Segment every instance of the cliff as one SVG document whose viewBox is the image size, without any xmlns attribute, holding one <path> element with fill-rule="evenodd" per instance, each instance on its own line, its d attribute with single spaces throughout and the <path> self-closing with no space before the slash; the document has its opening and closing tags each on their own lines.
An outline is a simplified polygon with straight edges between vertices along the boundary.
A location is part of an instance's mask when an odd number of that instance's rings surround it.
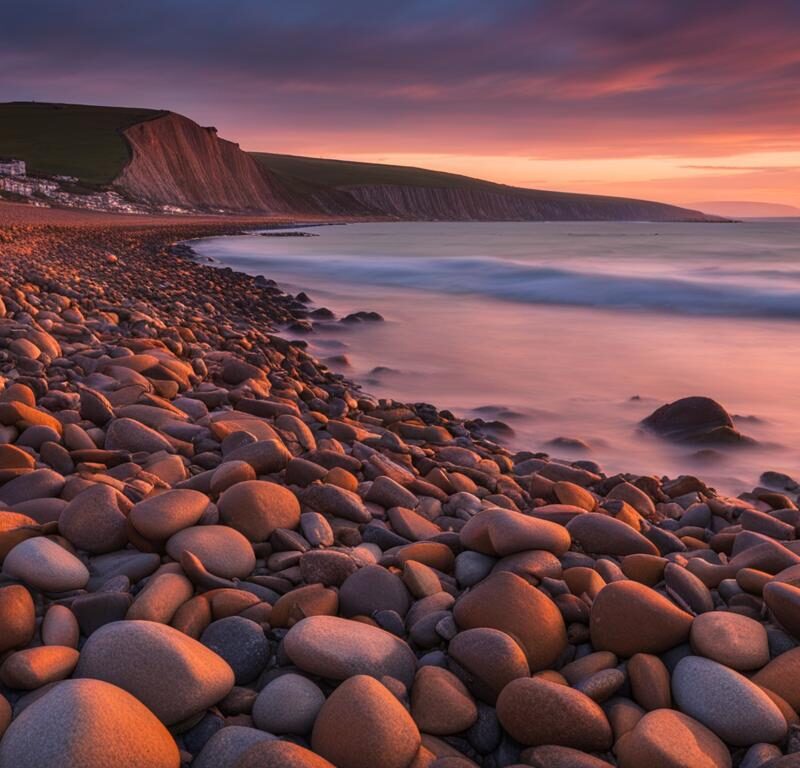
<svg viewBox="0 0 800 768">
<path fill-rule="evenodd" d="M 114 182 L 114 186 L 132 198 L 158 204 L 169 204 L 201 209 L 223 209 L 227 211 L 249 211 L 290 212 L 298 207 L 269 171 L 261 166 L 235 143 L 218 138 L 214 128 L 204 128 L 177 113 L 167 114 L 129 127 L 122 134 L 130 147 L 131 159 Z"/>
<path fill-rule="evenodd" d="M 360 204 L 402 219 L 466 221 L 482 221 L 631 220 L 664 221 L 707 221 L 710 217 L 699 212 L 668 205 L 641 200 L 506 188 L 495 189 L 491 185 L 437 188 L 433 187 L 384 185 L 350 186 L 346 191 Z"/>
</svg>

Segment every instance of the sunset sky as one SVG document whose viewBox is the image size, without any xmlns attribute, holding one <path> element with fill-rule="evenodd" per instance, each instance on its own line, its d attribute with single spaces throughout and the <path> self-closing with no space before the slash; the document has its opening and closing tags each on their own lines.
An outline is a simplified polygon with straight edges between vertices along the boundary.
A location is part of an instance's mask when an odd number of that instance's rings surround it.
<svg viewBox="0 0 800 768">
<path fill-rule="evenodd" d="M 187 115 L 249 149 L 416 165 L 457 172 L 523 186 L 646 197 L 684 204 L 708 200 L 750 200 L 800 205 L 800 0 L 294 0 L 285 3 L 262 0 L 138 0 L 132 4 L 93 0 L 2 0 L 0 19 L 0 101 L 35 100 L 167 108 Z"/>
</svg>

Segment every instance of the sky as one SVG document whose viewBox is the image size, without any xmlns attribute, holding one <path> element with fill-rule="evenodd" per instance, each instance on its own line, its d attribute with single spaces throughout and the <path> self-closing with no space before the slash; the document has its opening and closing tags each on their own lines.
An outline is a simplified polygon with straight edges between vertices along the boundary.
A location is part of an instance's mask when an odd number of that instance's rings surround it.
<svg viewBox="0 0 800 768">
<path fill-rule="evenodd" d="M 29 100 L 161 108 L 180 112 L 240 143 L 244 149 L 416 165 L 471 175 L 520 186 L 641 197 L 683 204 L 712 200 L 748 200 L 800 205 L 800 0 L 291 0 L 143 0 L 121 3 L 104 0 L 0 0 L 0 101 Z"/>
</svg>

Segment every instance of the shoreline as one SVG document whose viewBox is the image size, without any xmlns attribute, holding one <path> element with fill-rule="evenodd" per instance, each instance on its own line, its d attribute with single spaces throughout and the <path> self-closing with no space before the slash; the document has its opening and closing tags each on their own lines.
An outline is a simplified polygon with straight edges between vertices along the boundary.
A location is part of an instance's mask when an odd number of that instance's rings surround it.
<svg viewBox="0 0 800 768">
<path fill-rule="evenodd" d="M 666 759 L 728 768 L 748 751 L 772 743 L 770 759 L 788 752 L 800 702 L 798 586 L 800 518 L 793 489 L 758 488 L 735 499 L 719 495 L 698 477 L 610 476 L 533 451 L 511 451 L 484 437 L 467 421 L 432 405 L 375 398 L 307 353 L 305 342 L 282 339 L 279 328 L 309 316 L 308 301 L 281 291 L 273 281 L 194 260 L 181 251 L 187 240 L 286 223 L 286 218 L 138 217 L 13 211 L 0 204 L 0 626 L 12 628 L 0 637 L 0 765 L 37 759 L 39 744 L 71 744 L 71 725 L 49 713 L 81 708 L 82 748 L 91 751 L 122 737 L 96 724 L 103 711 L 121 712 L 134 737 L 118 741 L 119 762 L 135 762 L 146 748 L 153 768 L 295 764 L 318 768 L 367 764 L 403 768 L 534 765 L 640 766 L 656 748 Z M 734 686 L 735 701 L 720 698 Z"/>
</svg>

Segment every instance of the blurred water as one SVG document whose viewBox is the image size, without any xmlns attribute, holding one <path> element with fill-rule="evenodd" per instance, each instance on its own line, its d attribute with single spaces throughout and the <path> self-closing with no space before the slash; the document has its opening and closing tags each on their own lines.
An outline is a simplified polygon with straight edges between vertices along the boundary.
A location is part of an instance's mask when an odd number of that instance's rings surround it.
<svg viewBox="0 0 800 768">
<path fill-rule="evenodd" d="M 698 473 L 730 492 L 752 487 L 761 471 L 771 469 L 800 475 L 800 386 L 797 382 L 797 351 L 800 338 L 800 220 L 768 220 L 729 224 L 568 223 L 421 223 L 365 224 L 308 229 L 318 238 L 277 238 L 254 235 L 202 240 L 195 249 L 234 268 L 274 278 L 289 290 L 307 290 L 315 301 L 342 314 L 359 309 L 377 310 L 388 322 L 355 327 L 334 324 L 308 337 L 320 358 L 346 352 L 351 368 L 340 368 L 374 394 L 434 403 L 465 415 L 503 418 L 515 431 L 512 446 L 539 449 L 560 435 L 585 440 L 590 450 L 550 449 L 554 455 L 595 459 L 607 470 L 663 474 Z M 684 447 L 671 446 L 637 431 L 637 422 L 662 403 L 695 393 L 715 397 L 737 416 L 739 429 L 761 441 L 759 448 L 730 450 L 711 458 Z M 373 373 L 377 365 L 391 370 Z"/>
</svg>

